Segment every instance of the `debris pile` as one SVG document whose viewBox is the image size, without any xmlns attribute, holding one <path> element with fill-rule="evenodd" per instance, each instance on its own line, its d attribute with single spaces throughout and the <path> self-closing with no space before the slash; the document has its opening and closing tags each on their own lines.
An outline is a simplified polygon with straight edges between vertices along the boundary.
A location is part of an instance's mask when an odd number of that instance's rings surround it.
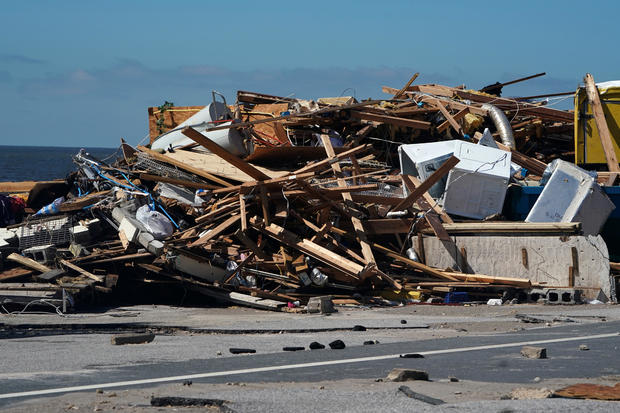
<svg viewBox="0 0 620 413">
<path fill-rule="evenodd" d="M 174 107 L 170 102 L 149 110 L 150 145 L 133 147 L 122 141 L 118 158 L 106 163 L 82 151 L 72 158 L 77 167 L 64 181 L 0 183 L 0 192 L 18 195 L 4 197 L 0 236 L 0 303 L 4 306 L 52 306 L 58 311 L 105 297 L 121 289 L 137 297 L 155 285 L 163 295 L 177 287 L 205 296 L 205 302 L 221 301 L 271 310 L 298 311 L 313 297 L 330 296 L 333 304 L 388 305 L 411 302 L 527 302 L 541 298 L 560 303 L 577 302 L 581 288 L 591 298 L 614 299 L 614 283 L 597 273 L 597 285 L 587 273 L 594 271 L 581 257 L 606 244 L 598 235 L 615 207 L 598 183 L 615 182 L 615 171 L 591 173 L 563 160 L 574 157 L 573 131 L 576 114 L 516 98 L 504 98 L 488 93 L 438 85 L 411 86 L 417 75 L 402 89 L 383 88 L 391 99 L 357 101 L 352 97 L 324 98 L 313 101 L 239 91 L 235 106 L 215 99 L 206 107 Z M 559 277 L 543 278 L 554 272 L 540 246 L 552 238 L 564 240 L 570 262 Z M 511 187 L 543 189 L 538 201 L 517 218 Z M 576 182 L 588 181 L 588 190 L 577 190 L 560 200 L 568 176 Z M 517 255 L 519 269 L 510 261 Z"/>
</svg>

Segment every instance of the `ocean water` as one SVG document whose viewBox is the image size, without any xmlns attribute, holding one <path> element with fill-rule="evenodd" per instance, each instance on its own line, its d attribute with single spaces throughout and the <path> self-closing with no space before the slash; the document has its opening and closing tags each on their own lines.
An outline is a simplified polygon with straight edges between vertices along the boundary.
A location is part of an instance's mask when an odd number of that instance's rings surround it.
<svg viewBox="0 0 620 413">
<path fill-rule="evenodd" d="M 72 156 L 78 153 L 81 148 L 57 147 L 9 146 L 4 146 L 0 145 L 0 182 L 7 181 L 39 181 L 65 178 L 68 173 L 76 169 L 76 165 L 72 161 Z M 109 156 L 113 155 L 117 152 L 117 148 L 85 148 L 88 153 L 100 160 Z M 114 156 L 107 161 L 112 161 Z"/>
</svg>

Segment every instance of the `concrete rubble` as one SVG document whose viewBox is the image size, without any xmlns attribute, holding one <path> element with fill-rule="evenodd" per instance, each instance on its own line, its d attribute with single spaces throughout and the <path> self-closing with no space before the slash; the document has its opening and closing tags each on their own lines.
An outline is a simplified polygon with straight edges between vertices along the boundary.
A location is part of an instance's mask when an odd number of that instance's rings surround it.
<svg viewBox="0 0 620 413">
<path fill-rule="evenodd" d="M 239 305 L 275 311 L 332 313 L 337 306 L 374 306 L 425 303 L 522 303 L 542 301 L 552 304 L 616 302 L 620 251 L 616 238 L 619 165 L 607 161 L 607 168 L 581 161 L 578 140 L 592 138 L 575 134 L 583 121 L 579 111 L 602 104 L 591 98 L 575 112 L 555 109 L 527 98 L 502 98 L 498 89 L 478 91 L 432 84 L 413 85 L 411 81 L 403 89 L 383 88 L 387 99 L 357 101 L 354 97 L 322 98 L 315 101 L 239 91 L 234 106 L 216 100 L 204 107 L 176 107 L 169 103 L 149 109 L 149 145 L 133 147 L 123 141 L 113 161 L 98 160 L 83 150 L 72 157 L 77 169 L 59 181 L 0 183 L 1 203 L 0 228 L 0 304 L 5 312 L 44 308 L 63 313 L 119 298 L 141 302 L 163 298 L 182 300 L 188 292 L 205 304 Z M 596 90 L 590 75 L 576 95 Z M 602 151 L 607 159 L 615 159 L 601 132 Z"/>
</svg>

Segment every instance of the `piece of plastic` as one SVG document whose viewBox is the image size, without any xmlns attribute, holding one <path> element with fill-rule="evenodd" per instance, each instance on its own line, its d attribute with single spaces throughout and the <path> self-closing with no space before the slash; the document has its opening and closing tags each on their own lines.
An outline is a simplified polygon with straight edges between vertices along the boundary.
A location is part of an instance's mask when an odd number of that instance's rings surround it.
<svg viewBox="0 0 620 413">
<path fill-rule="evenodd" d="M 406 250 L 406 256 L 410 259 L 416 262 L 420 262 L 420 260 L 416 252 L 413 248 L 410 248 Z"/>
<path fill-rule="evenodd" d="M 142 224 L 143 224 L 147 231 L 152 234 L 155 239 L 160 240 L 169 237 L 174 232 L 171 221 L 163 214 L 152 210 L 149 205 L 142 205 L 136 212 L 136 219 Z"/>
<path fill-rule="evenodd" d="M 490 299 L 487 301 L 487 305 L 492 306 L 501 306 L 502 304 L 502 299 Z"/>
<path fill-rule="evenodd" d="M 318 286 L 323 286 L 327 283 L 328 279 L 328 277 L 324 274 L 317 268 L 313 268 L 311 272 L 311 273 L 310 277 L 313 283 Z"/>
<path fill-rule="evenodd" d="M 57 198 L 51 203 L 41 208 L 36 214 L 35 212 L 35 216 L 38 216 L 53 215 L 58 213 L 60 205 L 65 201 L 65 197 L 60 197 L 58 198 Z"/>
</svg>

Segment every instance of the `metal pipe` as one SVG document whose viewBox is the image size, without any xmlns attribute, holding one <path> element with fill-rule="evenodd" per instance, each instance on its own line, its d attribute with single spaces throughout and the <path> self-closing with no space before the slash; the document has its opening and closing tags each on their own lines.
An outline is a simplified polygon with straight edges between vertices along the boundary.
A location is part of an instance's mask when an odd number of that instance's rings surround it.
<svg viewBox="0 0 620 413">
<path fill-rule="evenodd" d="M 503 144 L 514 150 L 516 149 L 516 145 L 512 129 L 510 123 L 502 110 L 491 104 L 486 103 L 482 105 L 482 109 L 486 110 L 488 114 L 493 122 L 501 138 Z"/>
</svg>

